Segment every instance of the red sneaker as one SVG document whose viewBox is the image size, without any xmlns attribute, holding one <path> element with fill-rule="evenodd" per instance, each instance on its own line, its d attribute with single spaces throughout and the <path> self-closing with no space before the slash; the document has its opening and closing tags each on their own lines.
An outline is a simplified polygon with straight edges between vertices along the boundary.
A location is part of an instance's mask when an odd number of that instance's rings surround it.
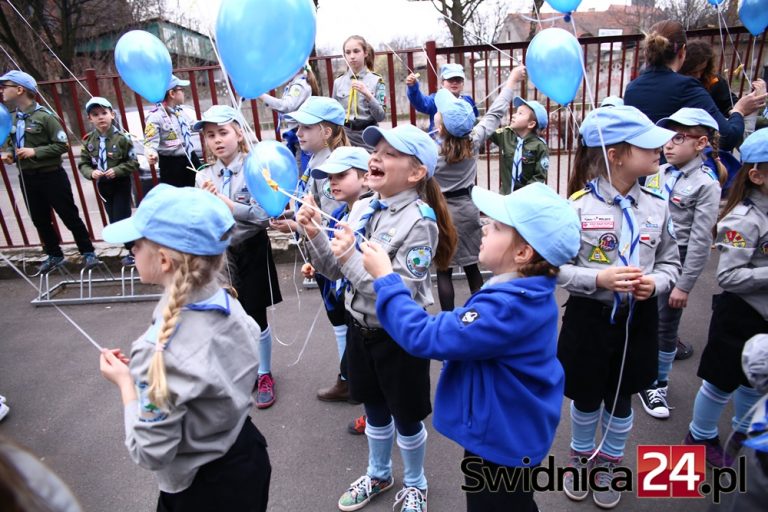
<svg viewBox="0 0 768 512">
<path fill-rule="evenodd" d="M 257 390 L 256 397 L 256 405 L 258 409 L 266 409 L 273 405 L 276 400 L 274 388 L 274 381 L 270 372 L 266 374 L 259 375 L 256 386 Z"/>
<path fill-rule="evenodd" d="M 365 434 L 366 422 L 366 415 L 363 415 L 351 421 L 347 428 L 348 432 L 353 435 L 361 435 Z"/>
</svg>

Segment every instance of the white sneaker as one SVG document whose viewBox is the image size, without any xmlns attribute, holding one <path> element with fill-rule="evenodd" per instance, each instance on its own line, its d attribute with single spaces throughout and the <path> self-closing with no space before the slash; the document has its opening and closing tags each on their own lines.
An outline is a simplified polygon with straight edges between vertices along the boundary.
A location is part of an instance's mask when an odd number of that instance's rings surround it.
<svg viewBox="0 0 768 512">
<path fill-rule="evenodd" d="M 6 403 L 7 400 L 5 396 L 1 395 L 0 396 L 0 403 Z"/>
<path fill-rule="evenodd" d="M 669 407 L 666 399 L 668 386 L 658 387 L 660 386 L 654 386 L 638 393 L 645 411 L 654 418 L 663 419 L 669 418 L 670 414 Z"/>
<path fill-rule="evenodd" d="M 0 421 L 2 421 L 7 414 L 8 414 L 10 410 L 8 406 L 4 403 L 0 403 Z"/>
</svg>

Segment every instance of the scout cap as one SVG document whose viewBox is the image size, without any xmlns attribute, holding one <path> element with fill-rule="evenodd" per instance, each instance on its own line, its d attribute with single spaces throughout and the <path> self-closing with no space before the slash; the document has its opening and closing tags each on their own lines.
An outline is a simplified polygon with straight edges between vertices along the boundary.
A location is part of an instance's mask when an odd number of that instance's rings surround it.
<svg viewBox="0 0 768 512">
<path fill-rule="evenodd" d="M 516 96 L 513 101 L 514 108 L 518 108 L 522 105 L 526 105 L 534 112 L 537 123 L 537 129 L 542 130 L 546 128 L 548 124 L 548 116 L 545 107 L 537 101 L 533 100 L 526 100 L 518 96 Z"/>
<path fill-rule="evenodd" d="M 577 214 L 567 201 L 559 196 L 553 189 L 542 183 L 533 183 L 505 196 L 477 186 L 473 187 L 471 193 L 473 201 L 480 210 L 491 218 L 516 229 L 529 245 L 548 262 L 554 266 L 560 266 L 575 258 L 580 248 L 580 226 Z"/>
<path fill-rule="evenodd" d="M 742 163 L 751 163 L 755 164 L 768 162 L 768 129 L 763 128 L 754 132 L 748 136 L 739 148 Z"/>
<path fill-rule="evenodd" d="M 622 106 L 626 105 L 623 99 L 617 96 L 608 96 L 601 101 L 600 107 Z"/>
<path fill-rule="evenodd" d="M 204 112 L 201 119 L 193 124 L 193 131 L 199 131 L 203 129 L 205 123 L 210 123 L 218 125 L 224 125 L 234 121 L 241 125 L 241 117 L 238 111 L 232 107 L 227 105 L 214 105 Z"/>
<path fill-rule="evenodd" d="M 358 147 L 353 147 L 343 146 L 334 150 L 325 162 L 312 170 L 311 174 L 314 179 L 323 179 L 328 177 L 328 175 L 341 173 L 351 168 L 361 170 L 367 173 L 370 155 L 365 149 Z"/>
<path fill-rule="evenodd" d="M 704 126 L 715 130 L 719 129 L 718 125 L 714 118 L 705 110 L 698 108 L 694 108 L 684 107 L 679 110 L 670 116 L 660 119 L 656 124 L 661 127 L 665 128 L 672 122 L 686 126 Z"/>
<path fill-rule="evenodd" d="M 286 115 L 286 118 L 303 125 L 313 125 L 324 121 L 339 125 L 344 125 L 345 119 L 345 111 L 339 102 L 332 98 L 316 96 L 312 96 L 303 103 L 299 109 Z"/>
<path fill-rule="evenodd" d="M 99 106 L 111 110 L 113 110 L 112 104 L 106 99 L 102 97 L 94 96 L 87 102 L 85 106 L 86 114 L 89 114 L 94 107 Z"/>
<path fill-rule="evenodd" d="M 375 146 L 383 138 L 393 147 L 402 153 L 414 156 L 427 168 L 428 177 L 431 178 L 434 174 L 437 161 L 437 146 L 434 141 L 425 132 L 410 124 L 399 124 L 397 127 L 389 130 L 383 130 L 376 126 L 367 127 L 363 132 L 362 136 L 364 141 L 371 146 Z"/>
<path fill-rule="evenodd" d="M 4 82 L 9 81 L 22 87 L 34 93 L 38 93 L 36 80 L 30 75 L 24 72 L 17 70 L 11 70 L 0 77 L 0 82 Z"/>
<path fill-rule="evenodd" d="M 443 65 L 440 69 L 440 75 L 442 80 L 447 80 L 459 77 L 464 80 L 465 78 L 465 73 L 463 67 L 459 64 L 453 63 L 449 63 Z"/>
<path fill-rule="evenodd" d="M 600 107 L 590 112 L 585 118 L 579 130 L 586 147 L 601 147 L 601 133 L 602 135 L 602 144 L 609 145 L 625 142 L 643 149 L 653 149 L 660 148 L 676 134 L 676 132 L 656 126 L 648 117 L 635 107 L 629 106 L 616 106 L 614 107 Z"/>
<path fill-rule="evenodd" d="M 231 212 L 224 202 L 208 192 L 196 188 L 186 187 L 179 188 L 165 184 L 158 184 L 146 195 L 132 217 L 110 224 L 103 229 L 103 239 L 110 243 L 124 243 L 144 238 L 166 247 L 185 253 L 203 256 L 217 255 L 223 253 L 229 244 L 229 238 L 224 239 L 225 235 L 234 225 L 235 221 Z"/>
<path fill-rule="evenodd" d="M 175 75 L 172 75 L 171 79 L 168 85 L 167 90 L 171 90 L 177 87 L 185 87 L 190 85 L 190 81 L 181 79 Z"/>
<path fill-rule="evenodd" d="M 455 96 L 449 91 L 445 89 L 440 89 L 435 95 L 435 104 L 439 113 L 441 114 L 443 124 L 448 132 L 455 137 L 464 137 L 472 131 L 476 120 L 472 107 L 468 102 Z"/>
</svg>

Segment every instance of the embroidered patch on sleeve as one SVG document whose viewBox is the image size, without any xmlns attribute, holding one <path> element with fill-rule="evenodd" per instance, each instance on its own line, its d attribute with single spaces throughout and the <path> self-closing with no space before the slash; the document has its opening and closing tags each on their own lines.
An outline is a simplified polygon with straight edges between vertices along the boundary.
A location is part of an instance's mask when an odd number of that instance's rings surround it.
<svg viewBox="0 0 768 512">
<path fill-rule="evenodd" d="M 735 230 L 731 230 L 726 232 L 724 236 L 723 243 L 738 248 L 746 248 L 746 241 L 742 234 Z"/>
<path fill-rule="evenodd" d="M 466 326 L 471 324 L 475 322 L 479 318 L 479 314 L 475 309 L 470 309 L 465 312 L 461 317 L 461 323 Z"/>
<path fill-rule="evenodd" d="M 432 258 L 432 248 L 428 246 L 418 246 L 409 250 L 406 256 L 406 264 L 408 269 L 411 274 L 418 278 L 421 278 L 427 275 Z"/>
</svg>

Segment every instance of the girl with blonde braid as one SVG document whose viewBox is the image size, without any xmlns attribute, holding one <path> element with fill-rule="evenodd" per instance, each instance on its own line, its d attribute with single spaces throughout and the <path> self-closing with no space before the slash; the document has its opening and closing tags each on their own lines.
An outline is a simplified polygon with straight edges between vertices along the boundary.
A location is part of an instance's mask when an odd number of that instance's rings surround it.
<svg viewBox="0 0 768 512">
<path fill-rule="evenodd" d="M 221 287 L 218 278 L 235 221 L 229 208 L 217 197 L 200 189 L 172 187 L 161 183 L 147 195 L 133 217 L 108 225 L 103 234 L 106 241 L 123 243 L 135 240 L 133 250 L 142 283 L 163 285 L 164 294 L 154 311 L 151 325 L 131 346 L 130 361 L 119 349 L 103 350 L 100 360 L 100 369 L 105 378 L 119 387 L 124 407 L 125 444 L 132 459 L 138 464 L 155 472 L 160 490 L 157 511 L 266 510 L 271 469 L 264 438 L 248 417 L 252 404 L 251 391 L 257 374 L 259 327 L 229 290 Z"/>
</svg>

